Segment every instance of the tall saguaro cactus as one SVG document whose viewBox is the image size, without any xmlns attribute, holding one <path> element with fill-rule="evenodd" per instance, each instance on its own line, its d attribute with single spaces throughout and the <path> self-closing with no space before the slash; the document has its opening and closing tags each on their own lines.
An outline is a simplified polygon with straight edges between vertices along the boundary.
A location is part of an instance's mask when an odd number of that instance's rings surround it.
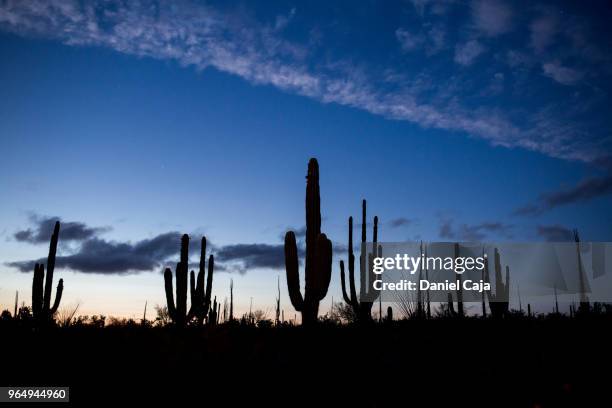
<svg viewBox="0 0 612 408">
<path fill-rule="evenodd" d="M 206 281 L 206 288 L 204 287 L 205 275 L 205 263 L 206 241 L 205 237 L 202 238 L 202 246 L 200 260 L 199 270 L 196 283 L 195 273 L 191 270 L 190 282 L 191 307 L 187 311 L 187 287 L 189 240 L 189 236 L 185 233 L 181 239 L 180 261 L 177 263 L 175 276 L 176 282 L 176 305 L 174 299 L 174 290 L 172 280 L 172 272 L 170 268 L 166 268 L 164 273 L 165 289 L 168 311 L 170 317 L 176 326 L 183 327 L 192 319 L 196 317 L 201 325 L 208 313 L 210 304 L 210 299 L 214 267 L 214 257 L 210 254 L 208 265 L 208 275 Z"/>
<path fill-rule="evenodd" d="M 302 314 L 302 321 L 304 325 L 311 325 L 317 322 L 319 303 L 327 293 L 331 278 L 332 256 L 332 244 L 325 234 L 321 232 L 321 225 L 319 179 L 319 171 L 317 159 L 311 158 L 308 165 L 306 196 L 306 248 L 305 271 L 305 289 L 303 297 L 300 288 L 299 263 L 295 233 L 291 231 L 286 232 L 284 248 L 288 290 L 291 302 L 295 309 Z"/>
<path fill-rule="evenodd" d="M 51 307 L 51 295 L 53 283 L 53 276 L 55 264 L 60 225 L 59 220 L 55 224 L 51 238 L 49 252 L 47 260 L 47 273 L 45 282 L 44 264 L 35 264 L 34 271 L 32 291 L 32 312 L 34 317 L 39 324 L 47 323 L 51 321 L 59 306 L 63 290 L 63 279 L 60 279 L 56 289 L 55 299 Z"/>
<path fill-rule="evenodd" d="M 377 244 L 378 240 L 378 217 L 374 216 L 373 231 L 373 252 L 365 254 L 367 235 L 366 227 L 367 221 L 367 205 L 366 200 L 362 200 L 362 209 L 361 242 L 360 269 L 361 267 L 360 285 L 360 297 L 362 301 L 360 302 L 356 294 L 355 277 L 355 258 L 353 250 L 353 218 L 349 216 L 348 257 L 348 265 L 350 297 L 346 290 L 345 277 L 345 267 L 343 259 L 340 263 L 341 284 L 344 301 L 353 308 L 359 322 L 367 322 L 371 321 L 371 310 L 373 305 L 373 301 L 379 296 L 379 292 L 372 287 L 372 283 L 375 279 L 372 266 L 374 256 L 381 256 L 379 248 Z M 369 273 L 367 283 L 365 273 Z M 368 302 L 362 299 L 368 298 Z M 366 259 L 368 263 L 366 266 Z"/>
</svg>

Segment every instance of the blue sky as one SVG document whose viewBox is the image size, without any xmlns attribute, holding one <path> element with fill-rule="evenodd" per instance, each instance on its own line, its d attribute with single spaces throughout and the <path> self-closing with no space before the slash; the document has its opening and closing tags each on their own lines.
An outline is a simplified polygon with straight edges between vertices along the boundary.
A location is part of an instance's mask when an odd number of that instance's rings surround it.
<svg viewBox="0 0 612 408">
<path fill-rule="evenodd" d="M 319 158 L 324 229 L 338 247 L 337 258 L 343 258 L 348 215 L 359 216 L 360 200 L 367 197 L 371 214 L 381 217 L 381 238 L 386 241 L 425 240 L 558 240 L 567 237 L 567 229 L 578 228 L 585 240 L 610 241 L 612 176 L 609 103 L 612 69 L 610 14 L 606 2 L 591 2 L 587 8 L 568 2 L 517 3 L 498 1 L 420 1 L 394 2 L 251 3 L 12 1 L 0 3 L 0 150 L 4 153 L 0 166 L 0 305 L 10 306 L 16 289 L 28 301 L 31 276 L 24 264 L 46 255 L 45 221 L 60 217 L 74 234 L 60 249 L 66 264 L 56 275 L 65 278 L 65 304 L 81 303 L 83 313 L 140 315 L 144 302 L 163 304 L 160 268 L 176 260 L 177 233 L 206 234 L 225 269 L 215 276 L 215 292 L 226 297 L 230 277 L 234 278 L 240 308 L 247 308 L 251 296 L 259 309 L 273 308 L 276 277 L 285 278 L 278 254 L 285 230 L 304 226 L 305 169 L 310 156 Z M 327 301 L 340 298 L 336 260 Z M 158 252 L 141 252 L 150 242 L 161 245 Z M 110 264 L 104 249 L 122 255 Z M 285 310 L 292 310 L 283 291 Z"/>
</svg>

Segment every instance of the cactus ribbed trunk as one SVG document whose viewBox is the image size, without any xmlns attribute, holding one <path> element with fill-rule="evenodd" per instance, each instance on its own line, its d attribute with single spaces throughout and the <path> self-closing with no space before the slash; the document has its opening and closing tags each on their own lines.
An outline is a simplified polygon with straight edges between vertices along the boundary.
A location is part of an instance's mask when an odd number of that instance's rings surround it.
<svg viewBox="0 0 612 408">
<path fill-rule="evenodd" d="M 296 239 L 293 231 L 288 231 L 285 236 L 285 261 L 287 277 L 287 282 L 290 300 L 296 310 L 302 313 L 302 323 L 307 326 L 314 325 L 317 321 L 319 303 L 327 293 L 331 277 L 332 246 L 331 242 L 321 231 L 320 196 L 319 187 L 319 169 L 317 161 L 313 158 L 309 161 L 308 168 L 305 205 L 306 209 L 306 248 L 305 271 L 305 288 L 303 297 L 300 288 L 299 263 Z"/>
</svg>

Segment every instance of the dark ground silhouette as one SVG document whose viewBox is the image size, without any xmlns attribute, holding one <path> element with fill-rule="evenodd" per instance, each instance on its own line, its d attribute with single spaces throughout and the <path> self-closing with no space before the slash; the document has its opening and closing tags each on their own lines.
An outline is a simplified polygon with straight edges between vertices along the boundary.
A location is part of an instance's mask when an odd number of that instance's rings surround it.
<svg viewBox="0 0 612 408">
<path fill-rule="evenodd" d="M 259 328 L 226 324 L 203 328 L 83 327 L 32 329 L 1 326 L 0 331 L 3 346 L 2 385 L 67 385 L 71 387 L 71 401 L 78 403 L 121 400 L 180 401 L 190 398 L 201 401 L 220 400 L 231 406 L 244 399 L 256 404 L 279 405 L 347 406 L 425 406 L 415 401 L 430 401 L 427 405 L 466 404 L 470 406 L 527 406 L 532 407 L 589 406 L 588 401 L 608 392 L 609 374 L 612 361 L 607 329 L 612 320 L 605 315 L 581 319 L 556 318 L 496 321 L 476 318 L 402 321 L 364 326 L 338 326 Z"/>
</svg>

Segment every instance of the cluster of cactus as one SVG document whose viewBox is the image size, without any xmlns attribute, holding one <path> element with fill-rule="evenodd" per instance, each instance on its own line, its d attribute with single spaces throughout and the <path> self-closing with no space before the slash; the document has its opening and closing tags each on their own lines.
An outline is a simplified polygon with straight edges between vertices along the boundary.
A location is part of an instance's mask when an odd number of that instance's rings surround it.
<svg viewBox="0 0 612 408">
<path fill-rule="evenodd" d="M 208 311 L 208 324 L 211 325 L 215 325 L 219 323 L 220 309 L 220 303 L 217 303 L 217 300 L 215 295 L 213 302 Z"/>
<path fill-rule="evenodd" d="M 50 323 L 59 306 L 63 291 L 63 279 L 60 279 L 56 289 L 55 299 L 51 307 L 51 295 L 53 283 L 53 279 L 60 226 L 59 220 L 55 224 L 51 238 L 49 252 L 47 260 L 47 273 L 45 282 L 45 265 L 36 263 L 34 268 L 34 272 L 32 290 L 32 313 L 35 320 L 39 325 Z"/>
<path fill-rule="evenodd" d="M 288 231 L 285 236 L 284 248 L 288 290 L 291 302 L 295 309 L 302 314 L 302 323 L 307 326 L 316 323 L 318 319 L 319 302 L 324 298 L 327 293 L 331 278 L 332 260 L 332 243 L 321 230 L 320 196 L 319 187 L 319 171 L 317 159 L 311 158 L 308 165 L 306 196 L 306 245 L 305 274 L 305 288 L 303 297 L 300 288 L 299 263 L 296 239 L 294 231 Z"/>
<path fill-rule="evenodd" d="M 196 278 L 194 270 L 190 274 L 190 284 L 191 306 L 188 312 L 187 307 L 187 284 L 189 249 L 189 236 L 185 233 L 181 239 L 180 261 L 177 263 L 175 276 L 176 284 L 176 305 L 174 299 L 172 277 L 172 272 L 170 268 L 166 268 L 164 273 L 165 289 L 168 311 L 170 317 L 175 325 L 179 327 L 185 327 L 189 321 L 195 318 L 201 326 L 205 319 L 209 316 L 211 301 L 211 295 L 214 265 L 214 256 L 211 254 L 208 261 L 208 275 L 206 276 L 206 238 L 202 237 L 199 270 Z M 206 278 L 206 287 L 204 284 Z M 215 312 L 217 307 L 215 303 Z"/>
<path fill-rule="evenodd" d="M 500 255 L 498 249 L 495 247 L 494 254 L 495 284 L 495 293 L 493 294 L 490 289 L 487 294 L 492 317 L 496 318 L 500 318 L 508 314 L 510 294 L 510 273 L 509 266 L 506 266 L 506 278 L 504 283 L 502 279 L 502 268 Z M 489 258 L 485 257 L 484 264 L 484 276 L 486 282 L 490 283 L 488 259 Z"/>
<path fill-rule="evenodd" d="M 378 257 L 382 256 L 381 249 L 377 244 L 378 240 L 378 217 L 374 216 L 373 231 L 373 252 L 365 254 L 367 233 L 366 228 L 367 220 L 367 207 L 366 200 L 362 200 L 362 209 L 361 242 L 360 267 L 360 295 L 358 299 L 355 284 L 355 259 L 353 247 L 353 219 L 349 216 L 348 251 L 349 293 L 346 289 L 345 265 L 343 260 L 340 261 L 340 271 L 342 292 L 344 301 L 351 306 L 359 322 L 367 322 L 371 321 L 371 310 L 373 305 L 373 301 L 381 294 L 373 288 L 372 283 L 376 279 L 373 270 L 373 262 L 376 251 Z M 366 271 L 368 274 L 368 282 L 366 282 Z M 368 262 L 366 270 L 366 261 Z"/>
</svg>

